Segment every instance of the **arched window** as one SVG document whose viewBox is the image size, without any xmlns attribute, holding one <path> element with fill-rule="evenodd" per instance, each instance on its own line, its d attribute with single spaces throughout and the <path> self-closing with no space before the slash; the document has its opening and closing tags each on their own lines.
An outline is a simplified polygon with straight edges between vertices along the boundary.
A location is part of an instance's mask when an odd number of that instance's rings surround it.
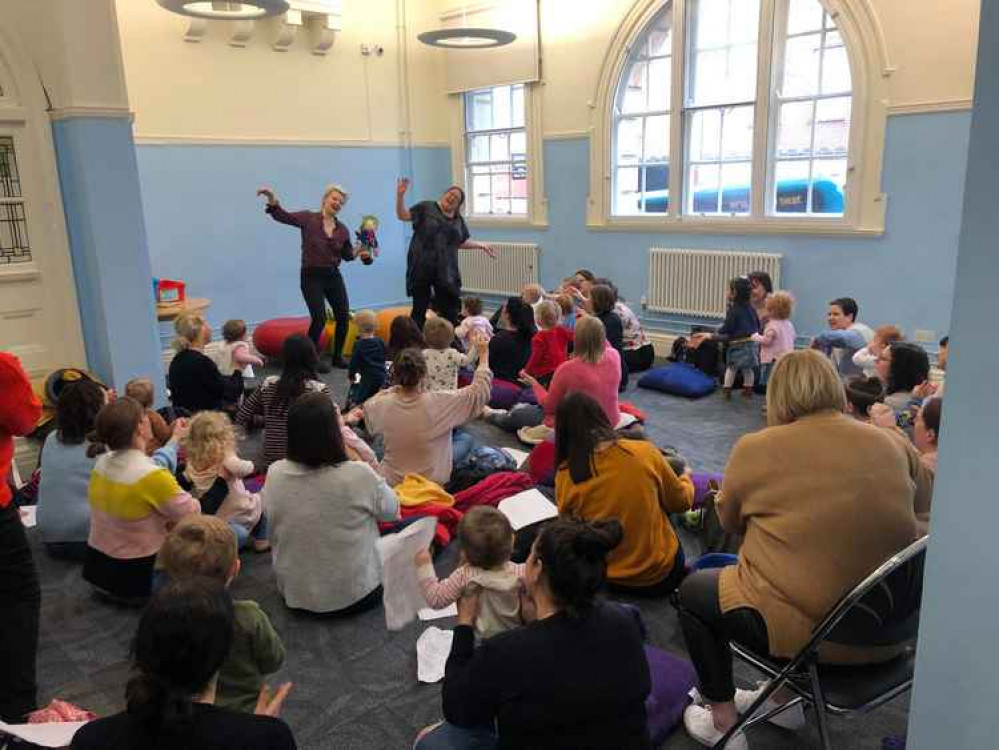
<svg viewBox="0 0 999 750">
<path fill-rule="evenodd" d="M 623 28 L 622 50 L 608 61 L 597 100 L 608 102 L 610 112 L 593 130 L 605 142 L 590 150 L 604 163 L 593 165 L 590 224 L 661 227 L 677 224 L 694 231 L 741 231 L 758 227 L 765 231 L 879 231 L 883 226 L 883 207 L 876 180 L 859 172 L 865 157 L 878 162 L 867 166 L 875 179 L 879 176 L 884 124 L 883 107 L 857 105 L 858 94 L 872 96 L 864 61 L 876 59 L 863 46 L 877 45 L 876 34 L 861 32 L 862 19 L 849 5 L 866 5 L 865 0 L 660 0 L 639 5 Z"/>
</svg>

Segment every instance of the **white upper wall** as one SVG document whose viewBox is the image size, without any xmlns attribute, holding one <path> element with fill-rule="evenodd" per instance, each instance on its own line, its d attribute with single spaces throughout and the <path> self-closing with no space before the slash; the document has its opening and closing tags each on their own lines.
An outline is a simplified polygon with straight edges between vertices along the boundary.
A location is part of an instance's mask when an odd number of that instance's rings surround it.
<svg viewBox="0 0 999 750">
<path fill-rule="evenodd" d="M 970 107 L 974 82 L 974 70 L 980 0 L 867 0 L 882 28 L 890 63 L 895 69 L 890 78 L 891 104 L 892 109 L 931 108 L 938 105 Z M 605 58 L 616 29 L 636 0 L 541 0 L 541 35 L 543 42 L 542 62 L 544 83 L 544 135 L 578 134 L 590 126 L 590 109 Z M 446 7 L 454 0 L 441 0 Z"/>
<path fill-rule="evenodd" d="M 312 55 L 304 28 L 286 51 L 272 50 L 270 22 L 256 22 L 253 35 L 242 49 L 228 44 L 234 23 L 211 21 L 200 43 L 184 41 L 189 20 L 160 8 L 154 0 L 117 0 L 129 99 L 135 114 L 135 132 L 138 139 L 289 141 L 294 142 L 399 143 L 404 121 L 400 99 L 400 45 L 397 38 L 397 8 L 404 8 L 409 24 L 420 24 L 430 5 L 423 0 L 344 0 L 341 31 L 325 56 Z M 413 139 L 417 144 L 428 142 L 444 143 L 446 130 L 443 107 L 431 106 L 423 92 L 442 90 L 441 59 L 410 38 L 404 69 L 409 79 Z M 362 56 L 361 44 L 384 47 L 384 55 Z"/>
</svg>

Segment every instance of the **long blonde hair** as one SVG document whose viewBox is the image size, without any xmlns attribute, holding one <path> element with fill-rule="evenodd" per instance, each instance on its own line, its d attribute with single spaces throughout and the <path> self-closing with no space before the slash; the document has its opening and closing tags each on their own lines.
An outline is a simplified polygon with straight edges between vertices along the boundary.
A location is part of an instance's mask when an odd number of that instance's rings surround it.
<svg viewBox="0 0 999 750">
<path fill-rule="evenodd" d="M 576 323 L 574 339 L 574 356 L 578 359 L 591 364 L 599 363 L 603 357 L 606 341 L 606 332 L 604 325 L 600 319 L 591 315 L 581 317 Z"/>
<path fill-rule="evenodd" d="M 171 345 L 178 352 L 192 348 L 198 341 L 202 335 L 206 324 L 204 317 L 197 313 L 184 313 L 177 317 L 174 324 L 175 336 Z"/>
<path fill-rule="evenodd" d="M 201 411 L 190 420 L 188 433 L 183 442 L 189 463 L 197 470 L 202 470 L 222 463 L 227 454 L 234 451 L 236 441 L 234 428 L 229 418 L 225 413 L 216 411 Z"/>
</svg>

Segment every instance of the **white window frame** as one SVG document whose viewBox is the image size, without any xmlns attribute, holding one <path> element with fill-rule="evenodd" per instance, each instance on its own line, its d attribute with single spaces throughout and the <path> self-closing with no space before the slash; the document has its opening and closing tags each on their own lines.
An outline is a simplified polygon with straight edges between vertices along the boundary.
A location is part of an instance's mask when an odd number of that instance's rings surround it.
<svg viewBox="0 0 999 750">
<path fill-rule="evenodd" d="M 766 212 L 772 162 L 771 119 L 774 89 L 772 72 L 775 18 L 783 19 L 787 0 L 761 0 L 751 200 L 750 215 L 718 216 L 683 214 L 683 187 L 686 175 L 682 113 L 685 98 L 686 14 L 690 0 L 672 0 L 672 39 L 674 60 L 671 90 L 670 210 L 668 214 L 613 215 L 615 132 L 614 104 L 619 82 L 627 68 L 633 46 L 641 41 L 654 16 L 667 4 L 667 0 L 643 0 L 634 6 L 614 36 L 603 66 L 596 94 L 590 145 L 590 193 L 587 209 L 587 226 L 592 229 L 663 232 L 727 234 L 798 234 L 879 236 L 884 232 L 886 197 L 880 190 L 888 94 L 888 80 L 893 68 L 888 59 L 881 30 L 867 0 L 821 0 L 843 38 L 851 68 L 852 102 L 844 215 L 834 217 L 777 215 Z"/>
<path fill-rule="evenodd" d="M 508 227 L 513 228 L 544 228 L 548 227 L 547 202 L 544 186 L 543 157 L 543 145 L 541 131 L 541 94 L 537 84 L 528 82 L 524 84 L 524 109 L 527 153 L 526 162 L 528 173 L 527 214 L 521 215 L 472 214 L 470 205 L 465 217 L 470 228 Z M 470 195 L 467 179 L 465 116 L 465 93 L 449 95 L 450 121 L 452 125 L 450 135 L 452 158 L 452 182 L 460 186 Z"/>
</svg>

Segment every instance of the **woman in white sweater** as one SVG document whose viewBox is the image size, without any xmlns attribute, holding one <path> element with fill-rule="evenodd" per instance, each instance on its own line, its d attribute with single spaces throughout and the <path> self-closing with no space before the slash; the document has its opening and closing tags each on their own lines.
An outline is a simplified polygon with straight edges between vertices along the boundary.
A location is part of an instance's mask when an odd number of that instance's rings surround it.
<svg viewBox="0 0 999 750">
<path fill-rule="evenodd" d="M 395 493 L 378 474 L 365 463 L 347 458 L 334 403 L 326 393 L 307 393 L 298 397 L 289 408 L 287 427 L 287 458 L 271 464 L 263 491 L 264 510 L 268 514 L 273 566 L 279 590 L 288 607 L 317 613 L 345 615 L 375 607 L 381 602 L 381 572 L 375 544 L 379 536 L 377 522 L 397 519 L 399 506 Z"/>
</svg>

